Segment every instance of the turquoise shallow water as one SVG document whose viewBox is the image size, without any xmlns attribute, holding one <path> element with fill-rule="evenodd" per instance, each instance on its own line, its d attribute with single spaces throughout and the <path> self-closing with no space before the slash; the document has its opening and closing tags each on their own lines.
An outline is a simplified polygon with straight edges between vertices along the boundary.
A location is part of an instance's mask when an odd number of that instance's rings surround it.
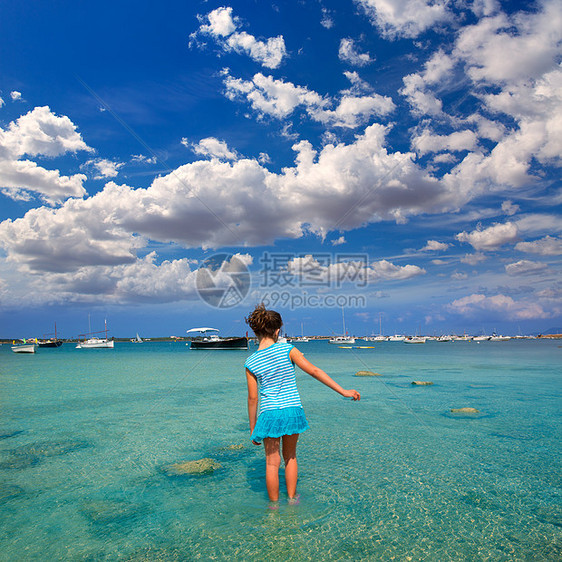
<svg viewBox="0 0 562 562">
<path fill-rule="evenodd" d="M 558 560 L 562 559 L 561 428 L 562 348 L 553 340 L 482 343 L 375 344 L 374 349 L 341 349 L 322 341 L 299 345 L 302 351 L 344 386 L 362 392 L 361 403 L 347 401 L 301 372 L 297 380 L 310 426 L 298 442 L 301 504 L 289 507 L 283 497 L 278 511 L 269 510 L 265 489 L 263 450 L 248 443 L 244 365 L 247 353 L 191 351 L 181 343 L 116 344 L 115 350 L 76 350 L 70 343 L 57 350 L 40 349 L 35 356 L 14 355 L 6 344 L 0 350 L 0 560 L 429 560 Z M 211 474 L 174 476 L 165 471 L 170 464 L 210 457 L 221 466 Z M 454 415 L 449 411 L 457 407 L 476 407 L 480 415 Z M 368 369 L 384 375 L 376 378 L 353 377 L 355 371 Z M 433 386 L 411 386 L 413 380 L 433 381 Z"/>
</svg>

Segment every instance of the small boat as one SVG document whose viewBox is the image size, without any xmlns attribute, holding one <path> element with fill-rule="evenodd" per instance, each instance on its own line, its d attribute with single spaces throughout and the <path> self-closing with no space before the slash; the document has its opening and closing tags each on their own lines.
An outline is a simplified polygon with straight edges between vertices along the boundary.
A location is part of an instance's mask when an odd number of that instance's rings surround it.
<svg viewBox="0 0 562 562">
<path fill-rule="evenodd" d="M 110 348 L 114 348 L 114 341 L 106 338 L 101 338 L 93 337 L 85 340 L 79 341 L 77 345 L 76 344 L 76 349 L 87 349 Z"/>
<path fill-rule="evenodd" d="M 394 336 L 389 336 L 388 339 L 389 342 L 402 342 L 406 339 L 405 336 L 401 335 L 392 335 Z"/>
<path fill-rule="evenodd" d="M 137 332 L 136 336 L 137 337 L 130 340 L 133 343 L 142 343 L 144 342 Z"/>
<path fill-rule="evenodd" d="M 110 349 L 114 348 L 114 340 L 108 339 L 107 334 L 107 323 L 105 320 L 105 328 L 103 332 L 105 332 L 105 338 L 99 338 L 95 336 L 90 338 L 86 339 L 85 335 L 80 335 L 84 337 L 84 339 L 79 341 L 77 345 L 76 344 L 76 349 Z M 101 332 L 94 332 L 96 333 L 102 333 Z"/>
<path fill-rule="evenodd" d="M 304 336 L 303 322 L 302 324 L 301 322 L 301 336 L 295 337 L 290 340 L 293 343 L 307 343 L 310 341 L 309 338 Z"/>
<path fill-rule="evenodd" d="M 338 345 L 355 344 L 355 338 L 347 335 L 342 335 L 344 336 L 339 336 L 333 337 L 329 339 L 329 343 Z M 347 334 L 345 327 L 345 323 L 344 310 L 342 306 L 342 316 L 343 334 Z"/>
<path fill-rule="evenodd" d="M 465 334 L 462 336 L 453 336 L 453 340 L 456 341 L 463 341 L 468 342 L 472 341 L 472 337 Z"/>
<path fill-rule="evenodd" d="M 419 336 L 415 336 L 413 337 L 408 337 L 404 339 L 404 343 L 413 344 L 417 344 L 426 343 L 427 338 Z"/>
<path fill-rule="evenodd" d="M 204 335 L 209 332 L 219 332 L 219 330 L 214 328 L 204 327 L 202 328 L 194 328 L 186 331 L 189 333 L 199 333 L 203 335 L 196 338 L 186 344 L 190 346 L 190 349 L 199 350 L 248 350 L 248 337 L 221 337 L 217 334 Z"/>
<path fill-rule="evenodd" d="M 36 344 L 34 343 L 28 343 L 27 344 L 25 340 L 20 344 L 16 344 L 12 345 L 11 350 L 16 353 L 35 353 L 36 351 Z"/>
<path fill-rule="evenodd" d="M 55 327 L 54 338 L 50 338 L 37 341 L 37 345 L 41 348 L 57 348 L 61 346 L 63 342 L 57 338 L 57 333 L 56 324 L 55 322 Z M 51 334 L 47 334 L 48 337 Z M 46 337 L 45 335 L 44 338 Z"/>
<path fill-rule="evenodd" d="M 511 337 L 509 336 L 498 335 L 494 333 L 490 338 L 489 341 L 496 342 L 503 341 L 507 341 L 511 339 Z"/>
<path fill-rule="evenodd" d="M 489 341 L 491 338 L 491 336 L 485 335 L 481 335 L 473 337 L 473 341 L 478 342 L 485 341 Z"/>
<path fill-rule="evenodd" d="M 438 342 L 452 342 L 456 340 L 452 337 L 454 336 L 447 335 L 443 335 L 436 338 L 437 343 Z"/>
<path fill-rule="evenodd" d="M 329 339 L 329 343 L 332 344 L 342 345 L 349 344 L 354 344 L 356 340 L 352 337 L 346 336 L 338 336 Z"/>
</svg>

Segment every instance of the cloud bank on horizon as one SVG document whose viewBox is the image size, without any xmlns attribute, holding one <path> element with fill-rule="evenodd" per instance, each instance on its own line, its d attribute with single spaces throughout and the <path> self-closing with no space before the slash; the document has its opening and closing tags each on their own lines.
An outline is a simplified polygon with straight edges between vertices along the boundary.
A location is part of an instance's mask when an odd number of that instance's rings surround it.
<svg viewBox="0 0 562 562">
<path fill-rule="evenodd" d="M 57 99 L 45 99 L 32 108 L 25 82 L 16 90 L 0 83 L 0 190 L 9 210 L 0 224 L 0 293 L 3 303 L 38 306 L 69 302 L 114 304 L 195 301 L 195 274 L 205 254 L 226 249 L 255 269 L 263 249 L 290 250 L 282 268 L 289 272 L 298 260 L 329 252 L 370 254 L 365 269 L 373 319 L 382 306 L 398 318 L 414 320 L 415 313 L 428 322 L 454 325 L 484 317 L 496 322 L 556 322 L 562 315 L 562 283 L 560 276 L 562 191 L 559 177 L 562 149 L 562 4 L 552 0 L 524 3 L 477 0 L 461 4 L 419 0 L 357 0 L 331 6 L 325 1 L 306 11 L 308 35 L 294 33 L 280 6 L 246 10 L 238 6 L 202 4 L 185 18 L 184 51 L 195 73 L 208 73 L 218 88 L 216 102 L 231 108 L 228 125 L 206 113 L 199 137 L 190 115 L 180 112 L 172 118 L 184 132 L 173 139 L 149 138 L 150 129 L 143 129 L 144 155 L 132 135 L 128 158 L 105 142 L 108 133 L 86 134 L 79 117 Z M 172 146 L 183 162 L 162 157 Z M 102 108 L 119 117 L 118 103 Z M 137 181 L 150 173 L 148 185 Z"/>
</svg>

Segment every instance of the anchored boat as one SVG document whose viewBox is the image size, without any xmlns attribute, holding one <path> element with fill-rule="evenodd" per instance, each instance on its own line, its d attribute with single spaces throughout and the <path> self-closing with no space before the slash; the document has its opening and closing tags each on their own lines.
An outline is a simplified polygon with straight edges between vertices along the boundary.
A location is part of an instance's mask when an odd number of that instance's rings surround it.
<svg viewBox="0 0 562 562">
<path fill-rule="evenodd" d="M 189 330 L 185 333 L 197 333 L 202 334 L 185 345 L 190 345 L 190 349 L 219 350 L 248 350 L 248 337 L 228 337 L 224 338 L 216 334 L 206 335 L 210 332 L 219 332 L 219 330 L 214 328 L 204 327 L 202 328 L 194 328 Z"/>
</svg>

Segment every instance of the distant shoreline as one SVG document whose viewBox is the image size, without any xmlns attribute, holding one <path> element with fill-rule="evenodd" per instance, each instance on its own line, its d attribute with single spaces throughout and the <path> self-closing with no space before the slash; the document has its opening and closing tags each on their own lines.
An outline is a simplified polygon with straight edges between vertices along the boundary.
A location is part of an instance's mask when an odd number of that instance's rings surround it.
<svg viewBox="0 0 562 562">
<path fill-rule="evenodd" d="M 171 343 L 180 342 L 188 342 L 192 340 L 192 338 L 175 337 L 153 337 L 142 340 L 145 342 L 167 342 Z M 540 334 L 536 336 L 510 336 L 510 340 L 531 339 L 562 339 L 562 334 Z M 0 338 L 0 344 L 13 344 L 14 341 L 23 341 L 19 338 Z M 330 339 L 334 336 L 309 336 L 309 339 L 315 341 L 325 341 Z M 109 338 L 117 342 L 130 342 L 134 337 L 116 337 L 114 338 Z M 59 338 L 64 343 L 78 343 L 78 338 Z M 370 336 L 353 336 L 359 339 Z M 25 339 L 32 340 L 36 338 L 27 338 Z M 431 338 L 431 336 L 426 337 Z"/>
</svg>

